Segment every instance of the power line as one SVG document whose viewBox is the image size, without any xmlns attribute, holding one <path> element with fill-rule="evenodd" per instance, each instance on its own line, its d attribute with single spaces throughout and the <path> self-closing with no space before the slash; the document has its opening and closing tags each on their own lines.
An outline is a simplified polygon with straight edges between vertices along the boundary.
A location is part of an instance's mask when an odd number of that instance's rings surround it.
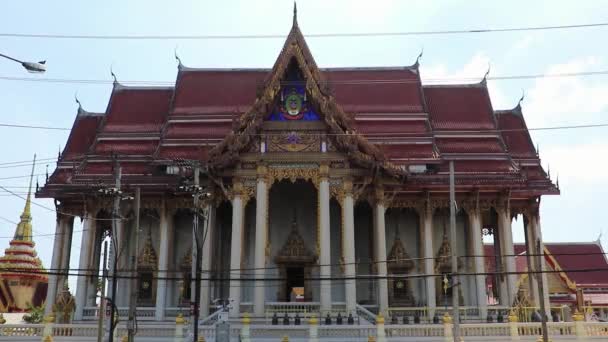
<svg viewBox="0 0 608 342">
<path fill-rule="evenodd" d="M 517 75 L 489 76 L 485 79 L 489 81 L 512 80 L 523 80 L 549 78 L 559 78 L 570 77 L 593 76 L 608 75 L 608 70 L 600 70 L 598 71 L 576 72 L 571 72 L 544 74 L 529 74 Z M 0 80 L 16 81 L 56 83 L 79 84 L 96 84 L 109 85 L 114 83 L 114 80 L 91 79 L 51 78 L 18 77 L 6 76 L 0 76 Z M 351 80 L 328 80 L 322 81 L 319 83 L 328 84 L 358 85 L 379 84 L 416 84 L 421 83 L 415 79 L 353 79 Z M 445 83 L 446 85 L 458 83 L 473 83 L 481 81 L 479 77 L 446 77 L 444 78 L 432 78 L 424 79 L 424 84 L 432 85 Z M 126 85 L 153 86 L 175 86 L 175 81 L 134 80 L 133 80 L 124 80 L 119 83 Z M 294 84 L 299 82 L 283 82 L 286 84 Z M 56 128 L 61 130 L 63 128 Z"/>
<path fill-rule="evenodd" d="M 450 130 L 449 133 L 494 133 L 509 132 L 532 131 L 555 130 L 577 129 L 590 128 L 596 128 L 607 127 L 608 123 L 599 123 L 595 124 L 568 125 L 552 126 L 525 128 L 509 129 L 470 130 Z M 397 132 L 389 134 L 391 137 L 402 136 L 418 136 L 422 134 L 415 132 Z M 48 129 L 57 129 L 70 130 L 70 128 L 64 128 L 37 126 L 19 125 L 19 128 Z M 351 136 L 354 134 L 344 133 L 323 133 L 324 136 Z M 362 135 L 367 137 L 382 136 L 387 136 L 387 133 L 361 133 Z M 257 136 L 283 136 L 279 133 L 261 133 L 259 134 L 250 134 Z M 31 176 L 29 174 L 24 176 L 16 176 L 0 178 L 0 180 L 7 179 L 23 178 Z M 318 135 L 321 133 L 310 133 L 302 132 L 298 135 Z M 33 176 L 40 176 L 44 174 L 36 174 Z M 444 132 L 441 130 L 436 130 L 436 132 Z M 81 158 L 87 155 L 80 155 Z M 0 127 L 5 125 L 0 123 Z"/>
<path fill-rule="evenodd" d="M 40 204 L 34 201 L 31 201 L 32 204 L 36 206 L 40 207 L 48 211 L 52 212 L 66 216 L 75 217 L 80 217 L 79 215 L 58 211 L 54 209 Z M 0 184 L 0 189 L 1 189 L 23 200 L 27 200 L 25 196 L 20 195 L 15 192 L 8 189 L 1 185 Z M 89 217 L 88 220 L 97 221 L 111 221 L 115 219 L 113 218 L 99 218 Z M 118 218 L 118 220 L 128 221 L 131 218 L 120 217 L 122 218 Z M 19 177 L 17 178 L 21 178 L 23 177 Z"/>
<path fill-rule="evenodd" d="M 432 274 L 389 274 L 384 276 L 378 275 L 357 275 L 348 277 L 344 276 L 322 277 L 301 277 L 307 281 L 314 281 L 335 280 L 339 281 L 346 280 L 368 280 L 391 279 L 400 279 L 438 277 L 452 274 L 448 273 Z M 566 272 L 567 273 L 586 273 L 603 272 L 608 271 L 608 268 L 578 268 L 580 269 L 544 270 L 505 272 L 459 272 L 458 276 L 468 276 L 483 275 L 487 276 L 506 275 L 519 275 L 540 274 L 545 273 L 549 274 Z M 70 269 L 63 271 L 36 270 L 21 268 L 5 268 L 4 272 L 28 274 L 55 275 L 82 277 L 88 277 L 98 275 L 97 270 L 88 271 L 76 273 L 70 273 Z M 224 277 L 197 277 L 201 280 L 218 281 L 223 281 L 238 280 L 244 282 L 271 281 L 284 281 L 289 278 L 275 277 L 271 278 L 243 277 L 236 278 Z M 121 279 L 137 279 L 140 275 L 122 275 L 117 273 L 132 273 L 129 271 L 117 270 L 116 278 Z M 181 276 L 162 276 L 153 275 L 151 279 L 158 280 L 184 280 Z M 216 272 L 220 274 L 226 272 Z"/>
<path fill-rule="evenodd" d="M 558 30 L 588 28 L 608 26 L 606 22 L 590 23 L 564 25 L 514 27 L 444 30 L 388 32 L 365 32 L 343 33 L 326 33 L 308 34 L 304 36 L 307 38 L 334 38 L 369 37 L 413 36 L 424 35 L 439 35 L 472 34 L 531 31 Z M 286 38 L 286 35 L 280 34 L 252 34 L 230 35 L 96 35 L 74 34 L 53 34 L 31 33 L 4 32 L 0 33 L 0 37 L 19 38 L 56 39 L 117 40 L 209 40 L 252 39 L 273 39 Z"/>
<path fill-rule="evenodd" d="M 5 162 L 1 162 L 0 165 L 4 165 L 21 164 L 26 164 L 31 166 L 33 162 L 31 161 L 33 160 L 25 160 L 21 161 L 17 161 Z M 45 161 L 56 160 L 57 158 L 58 157 L 54 157 L 50 158 L 46 158 L 38 159 L 40 161 Z"/>
</svg>

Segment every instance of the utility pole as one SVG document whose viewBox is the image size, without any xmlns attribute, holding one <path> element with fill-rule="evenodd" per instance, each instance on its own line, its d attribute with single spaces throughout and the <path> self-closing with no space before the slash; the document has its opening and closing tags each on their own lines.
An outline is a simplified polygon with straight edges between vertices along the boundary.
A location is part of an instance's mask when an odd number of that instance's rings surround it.
<svg viewBox="0 0 608 342">
<path fill-rule="evenodd" d="M 536 259 L 536 274 L 535 274 L 537 281 L 539 293 L 539 300 L 541 315 L 541 322 L 542 336 L 543 342 L 548 342 L 548 329 L 547 324 L 548 318 L 546 314 L 546 309 L 544 299 L 544 291 L 545 293 L 544 285 L 542 279 L 542 274 L 543 270 L 542 265 L 544 252 L 542 249 L 540 238 L 536 237 L 536 248 L 537 252 Z"/>
<path fill-rule="evenodd" d="M 460 286 L 457 275 L 458 269 L 457 259 L 456 228 L 456 211 L 455 190 L 454 161 L 449 161 L 449 182 L 450 218 L 450 234 L 453 244 L 451 260 L 452 282 L 452 295 L 453 317 L 453 337 L 455 342 L 460 342 L 459 311 L 459 304 L 458 287 Z"/>
<path fill-rule="evenodd" d="M 193 342 L 197 342 L 198 338 L 199 307 L 200 295 L 200 279 L 199 275 L 200 261 L 200 249 L 202 246 L 199 240 L 199 231 L 198 227 L 199 223 L 198 207 L 199 203 L 200 187 L 200 180 L 199 176 L 200 170 L 198 163 L 194 167 L 194 178 L 193 199 L 194 210 L 193 221 L 193 242 L 191 278 L 191 318 Z"/>
<path fill-rule="evenodd" d="M 138 296 L 138 290 L 137 285 L 138 281 L 137 272 L 137 254 L 139 249 L 138 244 L 139 240 L 140 222 L 140 203 L 141 197 L 140 188 L 137 186 L 135 193 L 135 211 L 134 244 L 135 245 L 134 250 L 131 255 L 131 267 L 132 269 L 130 289 L 131 287 L 131 293 L 129 305 L 128 322 L 128 342 L 134 342 L 134 338 L 136 331 L 135 327 L 136 323 L 136 308 Z"/>
<path fill-rule="evenodd" d="M 115 159 L 114 172 L 115 179 L 114 198 L 112 217 L 112 234 L 111 239 L 113 247 L 112 287 L 111 288 L 111 306 L 109 322 L 109 332 L 108 341 L 113 342 L 114 340 L 115 318 L 114 320 L 116 305 L 116 301 L 115 301 L 117 286 L 117 263 L 119 255 L 117 236 L 118 224 L 118 220 L 120 211 L 121 191 L 121 168 L 117 159 Z"/>
<path fill-rule="evenodd" d="M 105 241 L 103 246 L 103 257 L 104 255 L 103 264 L 102 277 L 100 297 L 100 301 L 98 327 L 98 337 L 97 342 L 103 342 L 103 322 L 105 314 L 105 305 L 106 299 L 105 294 L 107 275 L 108 277 L 107 263 L 108 255 L 107 257 L 108 247 L 108 241 Z"/>
</svg>

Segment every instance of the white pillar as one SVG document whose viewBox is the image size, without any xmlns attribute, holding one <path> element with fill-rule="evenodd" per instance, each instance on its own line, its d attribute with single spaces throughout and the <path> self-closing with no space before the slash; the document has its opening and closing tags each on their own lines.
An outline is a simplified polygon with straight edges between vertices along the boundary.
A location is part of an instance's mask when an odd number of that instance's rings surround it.
<svg viewBox="0 0 608 342">
<path fill-rule="evenodd" d="M 331 311 L 332 307 L 331 292 L 331 264 L 330 241 L 330 197 L 328 173 L 329 169 L 329 165 L 321 165 L 320 170 L 321 176 L 319 186 L 319 231 L 320 235 L 319 240 L 319 252 L 320 276 L 321 280 L 320 285 L 320 298 L 321 304 L 320 308 L 322 316 Z"/>
<path fill-rule="evenodd" d="M 387 267 L 386 258 L 387 260 L 386 245 L 385 216 L 384 194 L 383 190 L 376 188 L 376 202 L 374 210 L 374 257 L 376 264 L 378 280 L 377 282 L 378 290 L 378 302 L 379 314 L 385 317 L 388 317 L 388 310 L 389 306 L 388 295 Z"/>
<path fill-rule="evenodd" d="M 231 245 L 230 274 L 229 297 L 232 302 L 232 308 L 229 315 L 233 317 L 238 317 L 240 313 L 241 285 L 240 279 L 241 275 L 241 260 L 243 232 L 243 212 L 244 206 L 242 196 L 242 184 L 238 183 L 235 183 L 233 188 L 234 192 L 234 196 L 232 200 L 232 226 Z"/>
<path fill-rule="evenodd" d="M 60 264 L 61 273 L 62 271 L 62 275 L 58 277 L 58 281 L 57 294 L 62 290 L 67 279 L 70 269 L 70 262 L 72 245 L 74 217 L 69 216 L 65 218 L 64 237 L 62 241 Z"/>
<path fill-rule="evenodd" d="M 427 199 L 424 207 L 419 212 L 421 223 L 421 241 L 420 245 L 423 251 L 423 259 L 425 279 L 426 299 L 426 305 L 428 309 L 428 313 L 430 320 L 435 315 L 436 301 L 436 288 L 435 290 L 436 279 L 434 276 L 434 258 L 433 235 L 433 211 L 428 200 Z"/>
<path fill-rule="evenodd" d="M 476 256 L 473 261 L 473 270 L 475 274 L 475 284 L 477 304 L 478 306 L 481 319 L 485 319 L 487 315 L 486 277 L 483 273 L 485 273 L 485 264 L 484 251 L 482 237 L 482 228 L 481 215 L 479 209 L 476 208 L 469 211 L 468 216 L 469 218 L 470 232 L 472 244 L 472 254 Z"/>
<path fill-rule="evenodd" d="M 66 227 L 64 216 L 57 212 L 56 226 L 53 249 L 50 273 L 48 279 L 48 287 L 45 305 L 45 316 L 52 312 L 52 309 L 60 284 L 58 284 L 59 277 L 58 272 L 60 272 L 60 266 L 62 254 L 62 249 L 63 241 L 66 237 L 65 231 Z"/>
<path fill-rule="evenodd" d="M 356 278 L 354 227 L 354 201 L 352 191 L 352 181 L 348 180 L 344 180 L 344 188 L 343 209 L 342 207 L 344 230 L 342 247 L 345 265 L 345 293 L 346 309 L 348 313 L 356 313 L 357 298 L 356 295 Z"/>
<path fill-rule="evenodd" d="M 513 273 L 516 272 L 513 239 L 512 235 L 511 218 L 510 210 L 508 206 L 498 209 L 498 225 L 500 230 L 502 258 L 504 261 L 506 276 L 505 275 L 507 293 L 506 297 L 508 301 L 507 305 L 509 306 L 513 305 L 517 291 L 517 275 Z"/>
<path fill-rule="evenodd" d="M 212 248 L 215 231 L 216 219 L 216 209 L 214 205 L 210 204 L 207 210 L 207 220 L 205 226 L 207 230 L 205 239 L 203 244 L 202 255 L 202 278 L 201 282 L 200 311 L 201 319 L 209 315 L 209 304 L 211 300 L 211 283 L 209 279 L 211 275 L 211 258 L 213 254 Z"/>
<path fill-rule="evenodd" d="M 170 231 L 172 228 L 172 217 L 167 211 L 165 201 L 163 199 L 159 213 L 160 247 L 159 255 L 158 274 L 155 309 L 155 319 L 158 321 L 163 321 L 165 314 L 165 308 L 167 305 L 167 289 L 168 280 L 166 279 L 169 275 L 169 249 L 171 240 L 169 237 Z"/>
<path fill-rule="evenodd" d="M 542 238 L 542 234 L 540 224 L 540 218 L 537 212 L 530 220 L 534 234 L 534 238 L 533 243 L 535 247 L 534 250 L 535 259 L 540 254 L 544 254 L 544 244 Z M 544 290 L 544 296 L 542 299 L 544 302 L 545 309 L 549 322 L 551 319 L 550 309 L 549 290 L 547 276 L 547 267 L 546 260 L 543 255 L 541 258 L 541 270 L 542 272 L 539 277 L 542 283 Z M 537 249 L 537 241 L 541 242 L 540 243 L 540 250 Z"/>
<path fill-rule="evenodd" d="M 257 170 L 258 176 L 256 190 L 256 224 L 255 233 L 254 266 L 255 270 L 254 272 L 256 280 L 254 284 L 254 312 L 255 316 L 263 316 L 265 311 L 265 290 L 266 292 L 264 277 L 265 277 L 266 255 L 266 250 L 268 235 L 267 219 L 268 211 L 268 196 L 266 176 L 266 166 L 260 165 Z"/>
<path fill-rule="evenodd" d="M 78 321 L 83 319 L 83 310 L 87 300 L 87 286 L 88 272 L 86 271 L 92 248 L 90 240 L 95 236 L 95 222 L 93 213 L 85 212 L 83 220 L 83 228 L 79 264 L 79 268 L 77 282 L 77 287 L 76 291 L 74 320 Z"/>
<path fill-rule="evenodd" d="M 528 271 L 532 272 L 536 270 L 535 261 L 536 250 L 535 245 L 535 225 L 530 218 L 526 216 L 524 219 L 525 229 L 525 233 L 526 254 Z M 528 273 L 528 283 L 530 287 L 529 297 L 536 307 L 540 307 L 538 285 L 537 279 L 534 273 Z"/>
</svg>

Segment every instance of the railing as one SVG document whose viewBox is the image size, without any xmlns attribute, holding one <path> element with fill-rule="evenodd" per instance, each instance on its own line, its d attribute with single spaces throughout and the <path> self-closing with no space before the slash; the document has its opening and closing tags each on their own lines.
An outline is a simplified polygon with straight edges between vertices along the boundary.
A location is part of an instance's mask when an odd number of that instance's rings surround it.
<svg viewBox="0 0 608 342">
<path fill-rule="evenodd" d="M 510 328 L 508 324 L 500 324 L 477 323 L 473 324 L 465 324 L 461 325 L 461 336 L 465 337 L 472 336 L 510 336 Z"/>
<path fill-rule="evenodd" d="M 219 316 L 222 312 L 221 308 L 220 310 L 216 310 L 215 312 L 199 321 L 199 325 L 212 325 L 216 322 L 217 322 Z"/>
<path fill-rule="evenodd" d="M 411 323 L 415 317 L 419 317 L 421 322 L 430 322 L 433 320 L 429 317 L 432 309 L 427 307 L 389 307 L 389 317 L 396 317 L 400 324 L 403 317 L 408 317 Z M 486 317 L 480 317 L 480 312 L 478 307 L 468 306 L 462 306 L 459 308 L 460 318 L 461 322 L 485 322 Z M 451 315 L 452 311 L 452 307 L 436 307 L 434 310 L 434 315 L 440 318 L 446 312 Z M 492 307 L 493 312 L 496 314 L 502 314 L 506 316 L 508 312 L 507 307 Z M 386 323 L 390 323 L 389 319 Z M 491 312 L 489 308 L 489 312 Z"/>
<path fill-rule="evenodd" d="M 265 306 L 265 311 L 266 319 L 270 318 L 276 313 L 278 317 L 286 314 L 291 317 L 295 316 L 296 312 L 300 317 L 305 318 L 319 314 L 320 306 L 319 302 L 267 302 Z"/>
<path fill-rule="evenodd" d="M 527 341 L 536 340 L 541 334 L 541 323 L 465 323 L 461 325 L 461 334 L 465 340 L 487 341 L 492 340 L 509 340 L 513 335 Z M 577 338 L 590 341 L 608 341 L 608 323 L 602 322 L 552 322 L 548 323 L 548 330 L 551 341 L 571 341 Z M 450 331 L 451 326 L 443 324 L 433 324 L 387 325 L 383 329 L 390 341 L 413 340 L 442 341 L 445 333 Z M 377 334 L 379 326 L 371 325 L 319 325 L 318 330 L 319 339 L 347 340 L 351 341 L 362 340 Z M 275 326 L 264 324 L 251 324 L 250 329 L 251 338 L 267 340 L 278 340 L 285 335 L 295 339 L 304 340 L 308 338 L 310 331 L 308 325 Z M 57 340 L 66 341 L 93 341 L 97 333 L 97 324 L 53 324 L 52 331 Z M 0 341 L 40 341 L 44 331 L 44 324 L 30 324 L 8 325 L 0 325 Z M 146 340 L 164 341 L 171 340 L 175 333 L 175 324 L 143 322 L 138 325 L 137 337 Z M 200 335 L 212 341 L 215 336 L 215 326 L 204 325 L 199 327 Z M 232 324 L 230 331 L 232 336 L 239 336 L 242 328 L 241 324 Z M 126 335 L 126 325 L 122 322 L 117 329 L 118 336 Z"/>
<path fill-rule="evenodd" d="M 0 336 L 42 336 L 44 325 L 40 324 L 5 324 L 0 326 Z"/>
<path fill-rule="evenodd" d="M 98 325 L 86 324 L 87 325 L 81 324 L 54 324 L 52 329 L 53 333 L 53 336 L 65 336 L 92 337 L 97 336 L 98 329 Z"/>
<path fill-rule="evenodd" d="M 177 317 L 180 313 L 185 317 L 189 317 L 190 313 L 189 308 L 183 307 L 169 307 L 165 308 L 165 317 L 169 318 L 173 318 Z"/>
<path fill-rule="evenodd" d="M 318 334 L 321 341 L 325 338 L 344 338 L 342 339 L 350 338 L 350 339 L 359 337 L 360 338 L 366 338 L 369 336 L 375 336 L 377 330 L 375 326 L 368 325 L 368 326 L 361 325 L 359 326 L 349 326 L 324 325 L 320 326 L 319 325 Z"/>
<path fill-rule="evenodd" d="M 608 337 L 608 324 L 604 322 L 585 322 L 584 325 L 585 330 L 587 335 L 590 336 L 601 336 Z"/>
<path fill-rule="evenodd" d="M 390 337 L 439 337 L 444 335 L 444 329 L 442 325 L 432 324 L 418 324 L 414 325 L 391 325 L 385 326 L 386 335 Z"/>
<path fill-rule="evenodd" d="M 136 307 L 136 313 L 138 320 L 155 320 L 155 307 Z M 99 307 L 85 307 L 83 310 L 83 321 L 93 320 L 97 320 L 99 317 Z M 128 317 L 129 307 L 119 307 L 117 314 L 121 317 Z M 167 308 L 166 311 L 167 313 L 167 310 L 172 308 Z"/>
<path fill-rule="evenodd" d="M 368 322 L 371 324 L 376 324 L 376 315 L 364 307 L 358 304 L 356 306 L 356 312 L 358 316 L 363 318 Z"/>
</svg>

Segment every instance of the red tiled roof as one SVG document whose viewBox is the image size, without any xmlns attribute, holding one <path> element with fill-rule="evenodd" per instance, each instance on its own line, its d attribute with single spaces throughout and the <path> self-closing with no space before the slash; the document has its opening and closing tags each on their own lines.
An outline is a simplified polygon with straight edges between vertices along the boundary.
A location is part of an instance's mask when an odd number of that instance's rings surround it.
<svg viewBox="0 0 608 342">
<path fill-rule="evenodd" d="M 492 130 L 496 129 L 487 88 L 483 85 L 453 86 L 434 86 L 424 86 L 424 92 L 429 111 L 432 128 L 438 130 Z"/>
<path fill-rule="evenodd" d="M 231 131 L 232 126 L 231 122 L 184 122 L 180 123 L 170 123 L 164 133 L 163 137 L 169 139 L 199 139 L 222 138 Z"/>
<path fill-rule="evenodd" d="M 240 70 L 222 69 L 203 69 L 199 70 L 187 69 L 179 72 L 175 90 L 175 96 L 172 114 L 198 114 L 243 112 L 252 105 L 256 97 L 256 91 L 262 84 L 269 71 L 265 69 L 244 69 Z"/>
<path fill-rule="evenodd" d="M 380 118 L 373 120 L 357 121 L 356 126 L 359 132 L 365 135 L 380 134 L 388 134 L 392 133 L 397 134 L 402 134 L 407 133 L 407 136 L 411 136 L 417 133 L 424 136 L 430 136 L 429 130 L 425 121 L 423 120 L 393 121 Z"/>
<path fill-rule="evenodd" d="M 419 113 L 424 111 L 422 102 L 421 85 L 416 69 L 406 68 L 380 68 L 338 69 L 322 69 L 323 74 L 334 91 L 336 100 L 346 112 L 355 113 Z M 380 80 L 383 82 L 373 82 Z"/>
<path fill-rule="evenodd" d="M 546 247 L 562 269 L 572 281 L 581 287 L 608 287 L 608 263 L 604 254 L 603 250 L 599 244 L 594 241 L 589 243 L 544 243 Z M 492 272 L 495 270 L 494 249 L 492 244 L 484 244 L 484 252 L 486 256 L 486 262 L 488 272 Z M 515 254 L 520 254 L 525 253 L 525 246 L 522 242 L 514 244 Z M 574 272 L 577 270 L 588 270 L 595 269 L 598 271 L 594 271 Z M 525 257 L 521 257 L 523 263 L 525 263 Z"/>
<path fill-rule="evenodd" d="M 152 155 L 156 149 L 159 140 L 112 140 L 110 141 L 104 141 L 98 142 L 95 146 L 94 152 L 97 154 L 110 154 L 115 153 L 125 155 Z"/>
<path fill-rule="evenodd" d="M 594 242 L 590 243 L 571 243 L 573 244 L 557 243 L 553 244 L 549 243 L 544 244 L 552 254 L 563 270 L 565 270 L 571 280 L 581 286 L 593 286 L 600 285 L 604 287 L 608 287 L 608 263 L 600 245 Z M 568 270 L 581 270 L 584 269 L 596 269 L 599 271 L 591 272 L 568 272 Z"/>
<path fill-rule="evenodd" d="M 500 129 L 504 141 L 511 155 L 517 158 L 537 158 L 536 150 L 533 144 L 524 119 L 519 108 L 509 111 L 497 111 L 496 114 L 499 129 Z"/>
<path fill-rule="evenodd" d="M 62 154 L 62 160 L 67 161 L 83 155 L 88 151 L 95 139 L 97 128 L 103 117 L 103 114 L 97 113 L 90 113 L 80 110 L 76 118 Z"/>
<path fill-rule="evenodd" d="M 436 138 L 435 141 L 439 149 L 443 153 L 490 153 L 494 154 L 499 153 L 506 153 L 498 138 L 468 138 L 460 137 L 458 138 Z"/>
<path fill-rule="evenodd" d="M 471 173 L 496 172 L 503 173 L 508 173 L 513 171 L 511 162 L 508 160 L 454 160 L 454 169 L 456 173 L 462 172 Z M 449 164 L 446 162 L 440 165 L 439 171 L 445 172 L 449 172 Z"/>
<path fill-rule="evenodd" d="M 379 144 L 380 149 L 385 153 L 387 157 L 391 159 L 396 158 L 407 158 L 411 159 L 422 158 L 434 158 L 433 151 L 433 144 L 387 144 L 385 145 Z"/>
<path fill-rule="evenodd" d="M 117 86 L 113 92 L 109 104 L 102 133 L 144 133 L 159 132 L 169 111 L 173 90 L 169 88 L 132 88 L 121 86 Z"/>
</svg>

